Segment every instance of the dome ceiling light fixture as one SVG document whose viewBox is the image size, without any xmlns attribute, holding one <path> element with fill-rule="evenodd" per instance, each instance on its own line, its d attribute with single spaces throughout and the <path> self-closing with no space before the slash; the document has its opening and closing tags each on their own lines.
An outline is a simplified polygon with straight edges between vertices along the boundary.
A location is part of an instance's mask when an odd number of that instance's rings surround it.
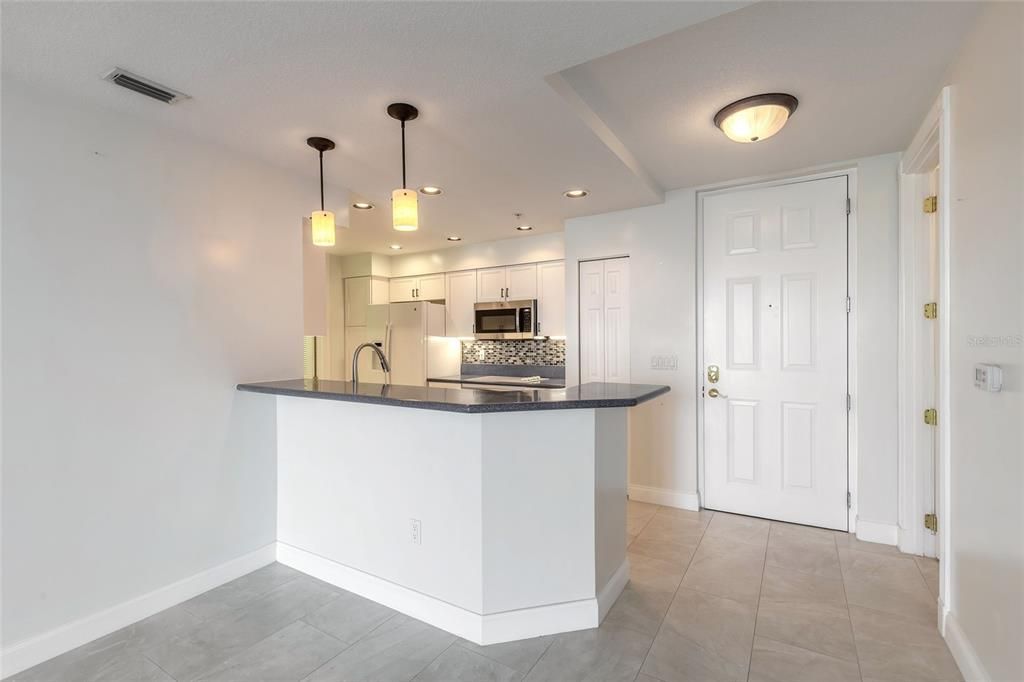
<svg viewBox="0 0 1024 682">
<path fill-rule="evenodd" d="M 324 187 L 323 156 L 324 152 L 335 148 L 335 144 L 332 140 L 321 137 L 311 137 L 307 139 L 307 144 L 319 152 L 320 187 L 321 209 L 311 213 L 311 224 L 312 244 L 319 246 L 334 246 L 336 239 L 335 235 L 336 227 L 334 214 L 325 210 L 324 205 Z"/>
<path fill-rule="evenodd" d="M 418 116 L 418 109 L 413 105 L 406 103 L 392 103 L 387 108 L 388 115 L 401 122 L 402 160 L 402 187 L 392 192 L 393 226 L 394 230 L 402 232 L 416 231 L 418 227 L 418 202 L 417 191 L 407 189 L 406 170 L 405 129 L 406 121 L 415 120 Z"/>
<path fill-rule="evenodd" d="M 785 125 L 798 106 L 798 99 L 792 95 L 784 93 L 766 93 L 744 98 L 726 106 L 716 113 L 713 120 L 715 125 L 731 140 L 742 143 L 751 143 L 761 141 L 778 133 Z"/>
</svg>

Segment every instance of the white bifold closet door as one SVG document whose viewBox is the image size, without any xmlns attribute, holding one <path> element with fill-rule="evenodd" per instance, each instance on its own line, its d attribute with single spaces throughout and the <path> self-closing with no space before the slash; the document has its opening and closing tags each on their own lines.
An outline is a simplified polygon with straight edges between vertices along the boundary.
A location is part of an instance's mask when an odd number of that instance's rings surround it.
<svg viewBox="0 0 1024 682">
<path fill-rule="evenodd" d="M 630 355 L 629 259 L 624 257 L 603 260 L 587 261 L 579 263 L 580 351 L 580 383 L 597 382 L 626 383 L 630 381 L 629 359 Z"/>
</svg>

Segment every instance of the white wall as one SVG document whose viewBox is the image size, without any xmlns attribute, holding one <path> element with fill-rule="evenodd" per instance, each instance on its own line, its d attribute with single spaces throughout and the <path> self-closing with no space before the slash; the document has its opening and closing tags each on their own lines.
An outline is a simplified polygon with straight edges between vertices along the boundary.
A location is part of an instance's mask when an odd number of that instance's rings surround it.
<svg viewBox="0 0 1024 682">
<path fill-rule="evenodd" d="M 567 271 L 567 382 L 578 381 L 578 261 L 627 254 L 631 259 L 631 380 L 635 383 L 669 384 L 673 391 L 632 411 L 630 426 L 630 485 L 650 488 L 687 503 L 695 501 L 697 489 L 696 438 L 696 402 L 698 398 L 696 343 L 696 188 L 669 191 L 663 204 L 566 221 L 565 243 Z M 896 394 L 892 384 L 896 360 L 898 194 L 897 173 L 899 156 L 891 154 L 843 163 L 836 167 L 857 167 L 859 190 L 856 209 L 859 236 L 857 244 L 858 309 L 858 438 L 860 442 L 859 479 L 859 517 L 873 522 L 897 525 L 896 488 L 897 471 Z M 677 355 L 678 371 L 650 370 L 651 355 Z"/>
<path fill-rule="evenodd" d="M 295 228 L 309 202 L 311 186 L 265 166 L 121 115 L 33 92 L 3 79 L 3 395 L 3 643 L 5 647 L 249 553 L 275 540 L 275 425 L 273 401 L 234 391 L 236 381 L 300 376 L 302 324 L 302 255 Z"/>
<path fill-rule="evenodd" d="M 391 257 L 391 276 L 395 277 L 506 265 L 563 259 L 565 253 L 563 233 L 549 233 L 540 235 L 519 236 L 506 240 L 494 241 Z"/>
<path fill-rule="evenodd" d="M 1024 134 L 1020 125 L 1024 117 L 1024 5 L 994 3 L 986 7 L 952 67 L 948 81 L 952 85 L 950 303 L 951 416 L 951 554 L 951 614 L 972 646 L 989 680 L 1024 680 L 1024 496 L 1024 346 L 1024 218 Z M 1006 385 L 1001 393 L 987 394 L 973 388 L 973 364 L 979 362 L 1002 364 Z M 970 337 L 996 337 L 990 345 L 972 345 Z M 961 656 L 957 657 L 966 675 L 976 674 Z"/>
</svg>

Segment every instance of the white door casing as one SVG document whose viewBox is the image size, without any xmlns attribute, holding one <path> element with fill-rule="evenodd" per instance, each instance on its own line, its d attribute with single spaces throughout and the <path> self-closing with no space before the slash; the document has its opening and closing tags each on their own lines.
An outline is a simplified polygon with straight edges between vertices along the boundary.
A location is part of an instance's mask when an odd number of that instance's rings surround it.
<svg viewBox="0 0 1024 682">
<path fill-rule="evenodd" d="M 848 529 L 847 232 L 848 179 L 842 176 L 711 194 L 703 197 L 703 357 L 702 361 L 705 504 L 708 508 L 842 530 Z M 708 366 L 719 367 L 719 382 L 709 383 Z M 721 393 L 718 398 L 710 396 L 711 388 Z"/>
<path fill-rule="evenodd" d="M 630 357 L 629 258 L 613 258 L 604 260 L 587 261 L 579 263 L 580 377 L 580 383 L 595 382 L 628 383 L 630 379 L 629 361 Z"/>
</svg>

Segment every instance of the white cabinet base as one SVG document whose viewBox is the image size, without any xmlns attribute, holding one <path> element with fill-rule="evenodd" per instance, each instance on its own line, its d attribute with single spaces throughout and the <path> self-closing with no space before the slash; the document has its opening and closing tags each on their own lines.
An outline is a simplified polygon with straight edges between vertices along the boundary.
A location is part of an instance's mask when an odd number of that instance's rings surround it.
<svg viewBox="0 0 1024 682">
<path fill-rule="evenodd" d="M 279 561 L 482 645 L 596 627 L 629 579 L 626 557 L 626 408 L 464 414 L 303 398 L 277 397 Z"/>
</svg>

